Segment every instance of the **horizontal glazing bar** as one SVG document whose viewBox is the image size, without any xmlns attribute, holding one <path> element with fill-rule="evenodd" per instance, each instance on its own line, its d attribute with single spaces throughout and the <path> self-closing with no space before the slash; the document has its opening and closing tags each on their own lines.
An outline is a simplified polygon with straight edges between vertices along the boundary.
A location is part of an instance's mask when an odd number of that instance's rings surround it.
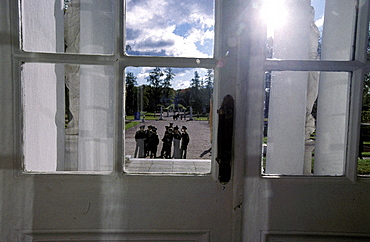
<svg viewBox="0 0 370 242">
<path fill-rule="evenodd" d="M 19 61 L 24 62 L 33 62 L 54 63 L 77 64 L 88 64 L 111 65 L 118 61 L 122 61 L 124 64 L 124 66 L 166 66 L 177 67 L 200 68 L 215 68 L 217 65 L 217 60 L 213 58 L 197 58 L 175 57 L 159 57 L 137 56 L 129 56 L 97 55 L 66 54 L 64 53 L 45 53 L 23 52 L 18 52 L 12 56 Z"/>
<path fill-rule="evenodd" d="M 319 71 L 354 71 L 360 68 L 364 68 L 367 64 L 357 61 L 324 61 L 294 60 L 265 60 L 264 66 L 266 71 L 270 70 L 275 71 L 308 71 L 312 70 Z"/>
<path fill-rule="evenodd" d="M 13 57 L 19 61 L 24 62 L 32 62 L 53 63 L 76 64 L 90 64 L 109 65 L 113 65 L 115 61 L 119 59 L 114 56 L 90 55 L 73 54 L 57 53 L 45 53 L 23 52 L 18 52 L 13 54 Z"/>
<path fill-rule="evenodd" d="M 125 66 L 132 66 L 136 67 L 143 66 L 166 66 L 177 67 L 182 68 L 180 67 L 197 68 L 206 68 L 211 69 L 216 67 L 218 63 L 216 59 L 212 58 L 198 58 L 176 57 L 143 57 L 131 56 L 127 56 L 122 58 Z"/>
</svg>

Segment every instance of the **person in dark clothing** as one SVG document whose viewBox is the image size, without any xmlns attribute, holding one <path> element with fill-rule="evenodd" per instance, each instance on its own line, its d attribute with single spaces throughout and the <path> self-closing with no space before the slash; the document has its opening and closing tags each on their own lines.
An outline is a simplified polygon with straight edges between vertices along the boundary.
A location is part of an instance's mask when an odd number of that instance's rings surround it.
<svg viewBox="0 0 370 242">
<path fill-rule="evenodd" d="M 162 139 L 163 145 L 163 149 L 162 147 L 163 154 L 161 154 L 162 159 L 163 158 L 170 159 L 171 157 L 171 150 L 172 140 L 173 138 L 171 133 L 169 132 L 165 132 L 165 134 L 163 138 Z"/>
<path fill-rule="evenodd" d="M 145 157 L 149 156 L 150 150 L 150 146 L 152 131 L 153 126 L 149 125 L 147 130 L 145 132 L 146 140 L 145 138 L 144 147 Z"/>
<path fill-rule="evenodd" d="M 149 146 L 150 154 L 150 158 L 156 158 L 157 148 L 159 143 L 159 139 L 156 131 L 158 130 L 154 127 L 152 129 L 152 133 L 150 137 Z"/>
<path fill-rule="evenodd" d="M 173 158 L 177 159 L 181 159 L 182 158 L 180 146 L 181 134 L 179 131 L 179 129 L 177 125 L 175 128 L 174 126 L 173 139 Z"/>
<path fill-rule="evenodd" d="M 160 158 L 164 158 L 165 147 L 163 146 L 162 146 Z M 167 132 L 168 132 L 169 128 L 168 126 L 165 126 L 165 130 L 164 137 Z M 163 139 L 162 137 L 162 141 L 163 143 Z"/>
<path fill-rule="evenodd" d="M 172 128 L 168 127 L 170 126 L 165 126 L 166 131 L 165 132 L 163 139 L 162 137 L 162 142 L 164 142 L 164 138 L 166 137 L 166 134 L 170 139 L 171 140 L 167 142 L 170 142 L 170 146 L 168 151 L 168 147 L 163 144 L 161 152 L 161 156 L 159 157 L 164 158 L 166 158 L 167 154 L 166 156 L 163 154 L 167 153 L 165 154 L 169 153 L 169 158 L 170 156 L 171 151 L 172 137 Z M 169 124 L 172 125 L 172 123 Z"/>
<path fill-rule="evenodd" d="M 187 128 L 184 126 L 182 126 L 181 141 L 181 158 L 186 159 L 187 152 L 187 148 L 190 140 L 189 135 L 187 132 Z"/>
<path fill-rule="evenodd" d="M 139 130 L 135 133 L 135 137 L 136 145 L 134 156 L 135 158 L 139 157 L 140 158 L 144 158 L 145 156 L 145 142 L 146 136 L 144 128 L 145 128 L 145 125 L 141 125 Z"/>
</svg>

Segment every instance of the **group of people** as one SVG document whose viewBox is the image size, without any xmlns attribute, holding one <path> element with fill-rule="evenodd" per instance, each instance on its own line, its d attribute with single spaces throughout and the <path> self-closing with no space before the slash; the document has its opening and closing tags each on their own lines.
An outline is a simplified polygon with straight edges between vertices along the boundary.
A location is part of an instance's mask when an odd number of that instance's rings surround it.
<svg viewBox="0 0 370 242">
<path fill-rule="evenodd" d="M 173 127 L 173 123 L 170 123 L 170 125 L 165 127 L 166 130 L 162 139 L 163 144 L 160 156 L 159 158 L 172 159 L 170 158 L 179 159 L 186 159 L 187 152 L 187 148 L 190 140 L 189 135 L 185 126 L 182 126 L 181 131 L 180 131 L 178 126 Z M 145 125 L 141 125 L 139 129 L 135 135 L 136 145 L 134 157 L 137 158 L 145 158 L 149 156 L 151 158 L 157 158 L 157 150 L 159 142 L 159 138 L 157 132 L 157 128 L 151 125 L 150 124 L 145 131 Z M 173 143 L 173 153 L 171 152 Z"/>
</svg>

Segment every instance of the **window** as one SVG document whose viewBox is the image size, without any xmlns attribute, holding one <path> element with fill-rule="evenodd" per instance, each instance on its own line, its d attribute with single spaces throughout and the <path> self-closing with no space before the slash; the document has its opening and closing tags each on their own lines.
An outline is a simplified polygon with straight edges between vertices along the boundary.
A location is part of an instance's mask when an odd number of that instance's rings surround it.
<svg viewBox="0 0 370 242">
<path fill-rule="evenodd" d="M 162 166 L 154 172 L 167 173 L 205 174 L 211 172 L 211 153 L 209 116 L 214 77 L 214 50 L 215 4 L 213 0 L 184 2 L 166 1 L 155 3 L 151 1 L 126 1 L 100 0 L 96 1 L 78 0 L 22 0 L 18 2 L 20 18 L 19 27 L 19 50 L 15 50 L 21 86 L 19 90 L 22 101 L 20 105 L 22 112 L 22 145 L 24 156 L 24 168 L 26 172 L 94 172 L 107 173 L 118 170 L 134 173 L 143 172 L 133 167 L 141 162 L 133 160 L 133 152 L 129 152 L 131 146 L 135 146 L 135 140 L 128 141 L 125 121 L 134 121 L 138 111 L 140 123 L 146 114 L 146 123 L 150 120 L 150 112 L 164 117 L 173 120 L 175 113 L 184 118 L 203 119 L 207 149 L 197 151 L 197 159 L 188 156 L 183 162 L 173 160 L 170 172 Z M 146 91 L 150 92 L 154 90 L 147 81 L 150 72 L 157 68 L 170 75 L 166 88 L 161 87 L 161 92 L 167 91 L 168 95 L 161 95 L 162 101 L 146 95 Z M 128 74 L 141 85 L 134 84 L 135 94 L 135 105 L 128 105 L 129 89 L 127 79 Z M 192 79 L 194 94 L 183 103 L 183 109 L 179 109 L 176 100 L 191 87 Z M 193 164 L 190 169 L 181 169 L 185 165 Z M 199 148 L 194 144 L 188 145 L 193 149 Z M 188 130 L 192 135 L 197 133 L 193 130 Z M 171 111 L 171 117 L 164 116 Z M 136 123 L 135 131 L 141 125 Z M 176 106 L 170 110 L 172 104 Z"/>
<path fill-rule="evenodd" d="M 212 69 L 196 68 L 127 67 L 125 74 L 126 78 L 125 113 L 125 171 L 131 173 L 185 173 L 202 174 L 210 172 L 212 151 L 211 136 L 212 127 L 210 121 L 211 102 L 213 91 L 214 72 Z M 167 141 L 167 136 L 173 137 Z"/>
<path fill-rule="evenodd" d="M 281 1 L 279 7 L 283 9 L 280 13 L 285 15 L 279 17 L 285 21 L 276 22 L 273 31 L 269 30 L 266 43 L 265 88 L 264 130 L 263 149 L 262 174 L 267 175 L 353 176 L 357 151 L 356 132 L 359 126 L 357 120 L 359 104 L 358 100 L 363 70 L 358 63 L 365 63 L 365 41 L 367 37 L 367 27 L 362 23 L 367 22 L 367 16 L 363 15 L 361 9 L 362 1 L 310 1 L 298 1 L 284 7 L 285 1 Z"/>
<path fill-rule="evenodd" d="M 104 65 L 80 65 L 45 63 L 31 63 L 27 62 L 22 64 L 22 70 L 21 74 L 23 99 L 24 125 L 23 130 L 25 170 L 31 171 L 113 171 L 114 126 L 114 81 L 115 74 L 113 66 Z M 45 161 L 40 164 L 40 160 Z"/>
<path fill-rule="evenodd" d="M 362 99 L 361 119 L 360 122 L 361 122 L 359 142 L 358 167 L 357 171 L 360 176 L 369 176 L 370 172 L 369 167 L 370 169 L 369 150 L 369 132 L 370 124 L 369 126 L 370 121 L 369 110 L 369 81 L 370 73 L 367 73 L 364 77 Z M 370 47 L 370 41 L 368 41 L 367 56 L 367 61 L 369 61 L 370 50 L 369 45 Z"/>
<path fill-rule="evenodd" d="M 348 126 L 350 94 L 349 92 L 352 79 L 351 73 L 345 72 L 291 71 L 271 71 L 266 76 L 269 87 L 266 87 L 265 133 L 264 142 L 266 149 L 264 172 L 270 174 L 300 175 L 304 174 L 327 175 L 340 175 L 344 174 L 346 154 L 347 135 L 345 131 Z"/>
</svg>

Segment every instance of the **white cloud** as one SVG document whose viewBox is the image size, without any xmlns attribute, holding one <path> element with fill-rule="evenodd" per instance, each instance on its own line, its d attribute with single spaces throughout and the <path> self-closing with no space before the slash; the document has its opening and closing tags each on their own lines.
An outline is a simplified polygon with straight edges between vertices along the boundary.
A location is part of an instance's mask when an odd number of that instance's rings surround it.
<svg viewBox="0 0 370 242">
<path fill-rule="evenodd" d="M 145 55 L 149 55 L 189 57 L 210 57 L 213 47 L 204 48 L 200 48 L 199 44 L 204 45 L 206 40 L 213 40 L 206 43 L 212 45 L 214 36 L 213 27 L 214 23 L 213 12 L 213 0 L 200 1 L 192 0 L 187 1 L 177 0 L 132 0 L 127 2 L 127 13 L 126 17 L 127 27 L 127 43 L 131 48 L 131 54 Z"/>
<path fill-rule="evenodd" d="M 324 21 L 324 16 L 321 17 L 321 18 L 315 21 L 316 26 L 320 29 L 321 28 L 323 27 Z"/>
<path fill-rule="evenodd" d="M 176 83 L 175 84 L 173 87 L 175 90 L 181 89 L 185 89 L 189 87 L 190 85 L 190 81 L 186 81 L 188 80 L 184 81 L 180 81 Z"/>
<path fill-rule="evenodd" d="M 211 57 L 213 53 L 214 25 L 214 17 L 213 0 L 189 0 L 185 1 L 181 0 L 128 0 L 126 7 L 127 11 L 126 18 L 126 44 L 130 45 L 131 50 L 128 54 L 137 55 L 176 56 L 179 57 Z M 188 69 L 173 68 L 176 75 L 172 85 L 173 89 L 181 89 L 190 87 L 190 81 L 194 76 L 194 71 L 197 70 L 202 78 L 207 71 L 199 69 Z M 144 67 L 142 68 L 129 68 L 125 71 L 133 71 L 139 85 L 147 84 L 148 73 L 154 69 L 154 67 Z"/>
</svg>

